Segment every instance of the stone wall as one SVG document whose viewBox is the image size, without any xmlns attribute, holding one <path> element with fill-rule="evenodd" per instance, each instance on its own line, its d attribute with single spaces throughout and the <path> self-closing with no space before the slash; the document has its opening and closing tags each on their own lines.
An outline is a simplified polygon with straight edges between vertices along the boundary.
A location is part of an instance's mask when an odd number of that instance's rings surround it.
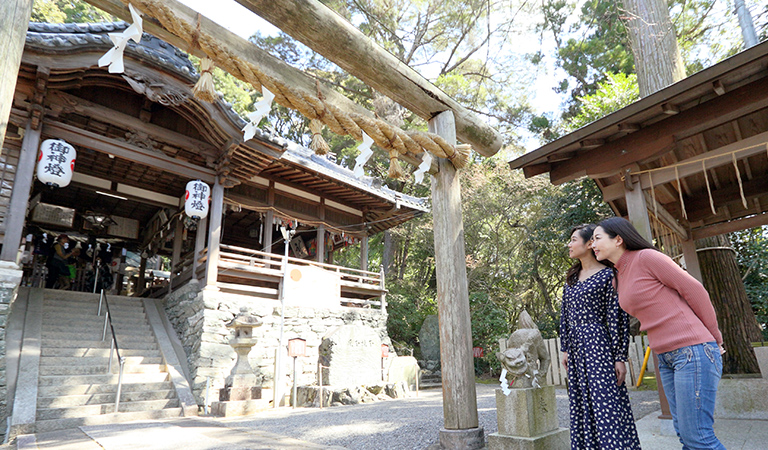
<svg viewBox="0 0 768 450">
<path fill-rule="evenodd" d="M 218 390 L 224 386 L 224 380 L 235 364 L 236 354 L 228 344 L 232 331 L 225 326 L 244 307 L 248 307 L 264 324 L 254 330 L 254 337 L 259 340 L 249 355 L 249 361 L 255 372 L 258 381 L 265 388 L 272 388 L 274 368 L 280 333 L 280 301 L 226 293 L 213 290 L 199 289 L 199 284 L 193 280 L 166 298 L 166 312 L 182 343 L 186 354 L 190 371 L 192 387 L 199 404 L 203 405 L 207 377 L 211 378 L 209 402 L 217 400 Z M 386 313 L 376 309 L 340 307 L 333 309 L 317 309 L 305 307 L 285 307 L 284 341 L 298 337 L 306 340 L 308 356 L 296 358 L 297 382 L 301 385 L 309 385 L 316 382 L 318 351 L 324 335 L 341 325 L 358 324 L 374 329 L 385 344 L 392 345 L 386 331 Z M 288 387 L 292 385 L 292 360 L 283 349 L 284 393 L 289 393 Z"/>
<path fill-rule="evenodd" d="M 18 291 L 22 276 L 22 272 L 16 264 L 8 262 L 0 262 L 0 435 L 5 435 L 7 431 L 6 428 L 7 421 L 6 419 L 9 415 L 7 400 L 8 392 L 8 384 L 6 376 L 6 327 L 11 309 L 11 305 Z"/>
</svg>

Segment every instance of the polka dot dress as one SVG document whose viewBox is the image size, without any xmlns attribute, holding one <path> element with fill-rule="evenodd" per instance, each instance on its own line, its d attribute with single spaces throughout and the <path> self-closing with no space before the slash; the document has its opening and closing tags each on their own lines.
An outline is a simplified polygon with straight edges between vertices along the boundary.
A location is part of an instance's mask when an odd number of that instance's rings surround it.
<svg viewBox="0 0 768 450">
<path fill-rule="evenodd" d="M 613 286 L 613 271 L 609 268 L 605 268 L 583 281 L 565 287 L 561 315 L 561 349 L 568 352 L 568 371 L 570 410 L 571 449 L 611 449 L 624 450 L 641 449 L 630 405 L 626 384 L 618 387 L 614 361 L 626 361 L 628 344 L 628 315 L 619 308 L 617 296 Z"/>
</svg>

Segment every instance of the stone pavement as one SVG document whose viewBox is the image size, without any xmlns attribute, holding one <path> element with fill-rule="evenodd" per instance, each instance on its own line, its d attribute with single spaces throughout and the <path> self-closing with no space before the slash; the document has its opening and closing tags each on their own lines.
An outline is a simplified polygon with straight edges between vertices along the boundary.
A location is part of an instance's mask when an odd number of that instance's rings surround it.
<svg viewBox="0 0 768 450">
<path fill-rule="evenodd" d="M 299 450 L 340 449 L 344 447 L 325 446 L 248 428 L 233 426 L 216 419 L 206 418 L 180 418 L 160 421 L 150 421 L 110 425 L 86 426 L 75 429 L 21 436 L 17 440 L 16 444 L 2 447 L 20 450 L 54 449 L 59 450 L 163 450 L 170 449 L 199 450 L 249 450 L 274 449 Z M 768 420 L 727 420 L 721 419 L 716 421 L 715 431 L 728 450 L 763 450 L 768 448 Z M 658 419 L 658 413 L 651 413 L 637 422 L 642 448 L 653 450 L 677 450 L 681 448 L 676 436 L 661 432 L 662 420 Z"/>
</svg>

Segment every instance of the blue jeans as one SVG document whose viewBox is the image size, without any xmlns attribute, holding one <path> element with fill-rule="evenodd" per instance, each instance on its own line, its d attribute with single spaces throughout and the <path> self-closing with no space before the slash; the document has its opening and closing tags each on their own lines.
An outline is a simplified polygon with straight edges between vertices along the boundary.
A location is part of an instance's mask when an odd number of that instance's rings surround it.
<svg viewBox="0 0 768 450">
<path fill-rule="evenodd" d="M 685 347 L 659 354 L 659 373 L 669 404 L 675 429 L 684 450 L 707 449 L 726 450 L 716 437 L 713 431 L 715 402 L 717 388 L 722 372 L 722 361 L 718 346 L 714 341 Z"/>
</svg>

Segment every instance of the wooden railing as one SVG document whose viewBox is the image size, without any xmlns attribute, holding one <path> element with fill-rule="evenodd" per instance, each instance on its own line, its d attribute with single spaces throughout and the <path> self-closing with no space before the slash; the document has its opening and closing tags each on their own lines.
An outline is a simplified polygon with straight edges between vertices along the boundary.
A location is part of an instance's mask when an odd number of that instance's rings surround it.
<svg viewBox="0 0 768 450">
<path fill-rule="evenodd" d="M 280 283 L 284 273 L 284 256 L 246 248 L 221 244 L 218 261 L 217 286 L 222 290 L 236 292 L 266 298 L 278 299 Z M 290 257 L 287 262 L 292 265 L 316 267 L 334 273 L 339 277 L 341 294 L 339 300 L 341 305 L 356 307 L 377 307 L 386 310 L 386 292 L 383 273 L 379 273 Z M 199 265 L 204 265 L 208 258 L 208 253 L 205 249 L 197 255 Z M 198 271 L 197 277 L 201 280 L 203 271 Z"/>
</svg>

